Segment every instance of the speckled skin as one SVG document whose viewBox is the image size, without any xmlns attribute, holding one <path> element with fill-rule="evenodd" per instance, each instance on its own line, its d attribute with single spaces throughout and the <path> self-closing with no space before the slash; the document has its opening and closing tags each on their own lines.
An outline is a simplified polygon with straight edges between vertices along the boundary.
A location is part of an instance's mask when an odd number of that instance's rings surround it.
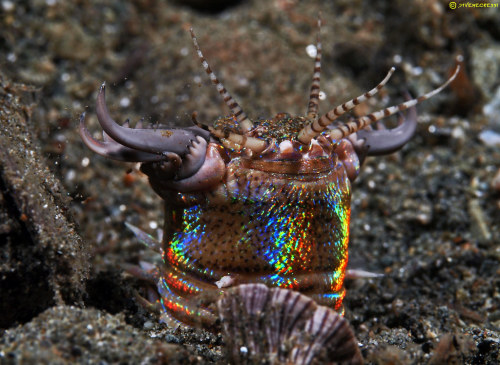
<svg viewBox="0 0 500 365">
<path fill-rule="evenodd" d="M 350 183 L 343 165 L 334 154 L 331 158 L 320 158 L 325 171 L 312 174 L 289 174 L 271 173 L 247 167 L 245 159 L 237 158 L 228 163 L 224 181 L 209 191 L 199 194 L 166 193 L 167 216 L 166 227 L 169 234 L 165 236 L 165 266 L 180 270 L 190 282 L 200 280 L 216 288 L 214 282 L 225 276 L 234 277 L 234 283 L 257 282 L 291 288 L 319 296 L 324 304 L 340 309 L 343 296 L 343 280 L 347 257 L 348 229 L 350 210 Z M 188 294 L 191 290 L 174 290 L 180 296 Z M 333 273 L 337 273 L 335 282 L 331 281 Z M 332 294 L 328 298 L 321 294 Z"/>
<path fill-rule="evenodd" d="M 204 166 L 211 166 L 190 178 L 176 182 L 164 178 L 156 163 L 143 164 L 141 168 L 149 176 L 152 187 L 165 201 L 165 220 L 163 249 L 164 265 L 158 269 L 158 286 L 164 310 L 163 320 L 173 324 L 179 321 L 195 325 L 198 321 L 212 323 L 210 312 L 202 302 L 204 297 L 222 292 L 228 287 L 243 283 L 259 283 L 297 290 L 312 297 L 321 304 L 343 311 L 342 302 L 345 292 L 343 285 L 348 254 L 351 184 L 349 170 L 357 175 L 359 163 L 350 143 L 340 143 L 321 138 L 322 147 L 316 147 L 316 156 L 310 148 L 293 153 L 287 159 L 284 152 L 266 154 L 252 157 L 214 143 L 209 144 Z M 203 182 L 203 189 L 189 184 L 190 179 Z"/>
</svg>

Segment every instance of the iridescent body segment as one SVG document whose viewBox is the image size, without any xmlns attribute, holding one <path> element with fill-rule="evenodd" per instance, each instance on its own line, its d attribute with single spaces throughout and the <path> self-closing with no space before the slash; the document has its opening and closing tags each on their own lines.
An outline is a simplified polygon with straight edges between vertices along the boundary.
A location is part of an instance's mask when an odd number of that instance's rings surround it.
<svg viewBox="0 0 500 365">
<path fill-rule="evenodd" d="M 256 282 L 298 290 L 305 293 L 316 294 L 321 303 L 339 309 L 344 295 L 343 282 L 347 258 L 350 210 L 350 182 L 342 164 L 335 159 L 322 161 L 332 168 L 320 173 L 296 175 L 264 172 L 245 166 L 247 161 L 237 157 L 227 165 L 228 179 L 211 191 L 200 194 L 173 193 L 168 201 L 173 213 L 173 233 L 165 251 L 165 261 L 166 265 L 185 275 L 167 281 L 170 290 L 185 296 L 201 290 L 178 283 L 188 277 L 212 284 L 225 276 L 231 276 L 237 283 Z"/>
<path fill-rule="evenodd" d="M 193 44 L 203 67 L 232 113 L 227 117 L 218 119 L 209 127 L 202 125 L 192 118 L 197 127 L 181 128 L 128 128 L 128 124 L 120 126 L 110 116 L 105 103 L 104 84 L 97 97 L 97 117 L 104 131 L 102 141 L 94 139 L 86 128 L 84 114 L 80 120 L 80 133 L 87 146 L 101 155 L 120 160 L 142 162 L 141 171 L 148 175 L 151 186 L 165 201 L 164 241 L 161 245 L 136 227 L 129 226 L 140 239 L 162 255 L 164 263 L 155 269 L 147 268 L 138 273 L 141 277 L 155 281 L 158 294 L 149 297 L 162 305 L 164 321 L 173 324 L 198 324 L 210 328 L 216 321 L 215 301 L 228 287 L 246 283 L 255 283 L 296 290 L 311 297 L 320 304 L 343 311 L 344 285 L 348 253 L 351 189 L 351 183 L 357 176 L 365 156 L 391 153 L 400 148 L 411 139 L 416 127 L 416 113 L 414 105 L 437 94 L 457 76 L 458 66 L 452 77 L 436 89 L 420 97 L 367 115 L 352 121 L 341 123 L 336 120 L 360 103 L 374 96 L 387 83 L 393 72 L 393 67 L 381 82 L 369 91 L 334 108 L 322 115 L 318 113 L 321 61 L 321 45 L 318 32 L 317 52 L 306 116 L 291 116 L 283 112 L 270 119 L 251 120 L 214 74 L 203 55 L 192 30 Z M 397 128 L 371 130 L 370 125 L 388 116 L 408 109 L 407 116 Z"/>
</svg>

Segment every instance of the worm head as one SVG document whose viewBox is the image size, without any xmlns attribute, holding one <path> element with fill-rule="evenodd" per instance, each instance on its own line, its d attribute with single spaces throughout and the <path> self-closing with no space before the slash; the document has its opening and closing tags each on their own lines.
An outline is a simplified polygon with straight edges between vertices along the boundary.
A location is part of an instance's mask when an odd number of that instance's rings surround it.
<svg viewBox="0 0 500 365">
<path fill-rule="evenodd" d="M 203 55 L 193 31 L 191 30 L 193 44 L 203 67 L 232 113 L 229 117 L 218 119 L 211 128 L 195 122 L 196 126 L 185 128 L 142 128 L 142 124 L 130 129 L 126 121 L 122 126 L 115 122 L 110 115 L 105 102 L 105 84 L 99 91 L 96 108 L 98 121 L 103 129 L 103 141 L 95 140 L 85 126 L 85 114 L 80 117 L 80 134 L 86 145 L 96 153 L 116 160 L 143 162 L 141 170 L 147 174 L 153 187 L 164 197 L 163 191 L 167 189 L 183 192 L 195 192 L 209 189 L 226 177 L 228 162 L 236 158 L 246 161 L 247 167 L 270 173 L 304 175 L 317 174 L 329 170 L 339 162 L 343 164 L 351 181 L 356 178 L 361 163 L 367 155 L 379 155 L 394 152 L 408 142 L 414 134 L 416 126 L 416 114 L 415 105 L 436 95 L 455 78 L 459 71 L 459 65 L 448 80 L 436 89 L 415 99 L 410 99 L 398 105 L 389 107 L 344 123 L 339 123 L 338 118 L 375 95 L 389 80 L 395 69 L 391 68 L 383 80 L 371 90 L 332 109 L 323 115 L 318 114 L 321 62 L 321 44 L 318 30 L 317 53 L 306 116 L 292 117 L 285 113 L 278 114 L 273 119 L 251 120 L 214 74 Z M 379 120 L 406 110 L 408 116 L 394 129 L 374 128 Z M 319 28 L 322 22 L 318 19 Z"/>
<path fill-rule="evenodd" d="M 91 150 L 103 156 L 117 160 L 132 162 L 143 162 L 141 169 L 152 178 L 171 181 L 175 184 L 180 181 L 186 180 L 199 173 L 206 161 L 207 157 L 212 158 L 213 154 L 208 147 L 210 137 L 210 133 L 196 126 L 185 128 L 167 128 L 163 127 L 149 128 L 143 128 L 141 122 L 134 128 L 130 128 L 127 122 L 120 126 L 110 115 L 105 102 L 105 83 L 100 89 L 97 99 L 96 111 L 98 120 L 103 130 L 103 141 L 93 138 L 85 124 L 85 114 L 81 114 L 79 129 L 82 140 Z"/>
</svg>

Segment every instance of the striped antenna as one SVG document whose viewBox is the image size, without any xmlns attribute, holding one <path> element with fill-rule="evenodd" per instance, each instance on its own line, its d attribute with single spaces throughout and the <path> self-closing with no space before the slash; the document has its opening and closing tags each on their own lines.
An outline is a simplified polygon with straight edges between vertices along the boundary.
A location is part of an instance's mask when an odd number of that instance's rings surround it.
<svg viewBox="0 0 500 365">
<path fill-rule="evenodd" d="M 314 120 L 306 126 L 299 132 L 298 139 L 301 143 L 307 144 L 315 137 L 321 133 L 326 127 L 339 117 L 351 110 L 356 106 L 374 96 L 388 81 L 396 69 L 392 67 L 386 76 L 376 87 L 369 91 L 331 110 L 327 113 L 317 120 Z"/>
<path fill-rule="evenodd" d="M 247 148 L 255 153 L 259 153 L 263 151 L 269 144 L 265 141 L 254 137 L 238 134 L 231 132 L 217 130 L 212 127 L 208 127 L 211 133 L 219 139 L 223 138 L 229 140 L 229 141 L 242 147 L 243 148 Z"/>
<path fill-rule="evenodd" d="M 362 129 L 375 122 L 398 112 L 403 111 L 419 103 L 432 97 L 440 92 L 452 82 L 456 77 L 460 70 L 460 66 L 458 63 L 453 74 L 448 80 L 439 87 L 434 90 L 415 99 L 407 101 L 396 106 L 392 106 L 367 115 L 355 120 L 348 122 L 329 131 L 329 135 L 335 140 L 339 140 Z"/>
<path fill-rule="evenodd" d="M 197 119 L 198 112 L 197 111 L 193 111 L 191 115 L 191 119 L 194 125 L 195 125 L 200 128 L 204 130 L 209 131 L 209 130 L 208 126 L 201 124 Z"/>
<path fill-rule="evenodd" d="M 227 91 L 221 82 L 217 78 L 203 55 L 201 50 L 198 44 L 197 39 L 192 28 L 191 27 L 190 31 L 194 46 L 203 67 L 214 85 L 226 104 L 234 115 L 237 121 L 243 132 L 247 132 L 253 128 L 253 123 L 249 119 L 237 102 L 234 99 Z"/>
<path fill-rule="evenodd" d="M 320 86 L 321 64 L 321 57 L 322 47 L 320 39 L 321 27 L 322 23 L 321 18 L 321 12 L 318 16 L 318 22 L 317 20 L 318 28 L 317 40 L 316 49 L 316 54 L 314 67 L 312 84 L 311 86 L 309 100 L 307 114 L 308 118 L 312 119 L 316 119 L 318 112 L 319 98 Z"/>
</svg>

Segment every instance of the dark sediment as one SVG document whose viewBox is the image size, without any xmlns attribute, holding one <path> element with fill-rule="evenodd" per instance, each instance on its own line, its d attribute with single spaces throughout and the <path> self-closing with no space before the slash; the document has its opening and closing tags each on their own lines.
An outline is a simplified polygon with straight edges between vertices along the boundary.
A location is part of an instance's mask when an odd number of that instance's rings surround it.
<svg viewBox="0 0 500 365">
<path fill-rule="evenodd" d="M 10 82 L 0 74 L 0 146 L 0 214 L 1 218 L 0 229 L 0 290 L 1 294 L 0 309 L 0 328 L 7 328 L 17 323 L 24 323 L 51 306 L 66 303 L 82 303 L 84 284 L 88 271 L 89 259 L 81 238 L 77 235 L 74 225 L 68 218 L 69 199 L 65 194 L 65 189 L 49 170 L 41 157 L 39 145 L 33 140 L 31 111 L 35 106 L 29 103 L 31 94 L 37 92 L 34 88 Z"/>
</svg>

